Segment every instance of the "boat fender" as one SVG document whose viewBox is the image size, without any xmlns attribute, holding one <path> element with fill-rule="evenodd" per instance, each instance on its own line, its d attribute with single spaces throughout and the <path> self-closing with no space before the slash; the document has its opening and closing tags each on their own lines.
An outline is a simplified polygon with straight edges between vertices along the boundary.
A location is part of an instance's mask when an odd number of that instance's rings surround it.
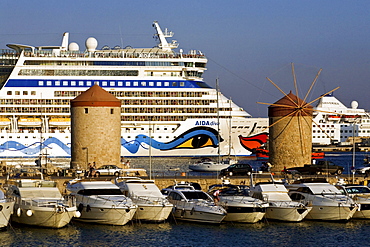
<svg viewBox="0 0 370 247">
<path fill-rule="evenodd" d="M 86 208 L 86 212 L 90 212 L 91 210 L 91 209 L 90 205 L 87 205 Z"/>
<path fill-rule="evenodd" d="M 75 211 L 74 216 L 74 217 L 78 218 L 81 217 L 81 212 L 79 211 Z"/>
<path fill-rule="evenodd" d="M 129 208 L 125 210 L 128 214 L 130 211 L 130 209 Z"/>
<path fill-rule="evenodd" d="M 3 210 L 3 206 L 1 204 L 0 206 L 0 211 L 2 211 Z"/>
<path fill-rule="evenodd" d="M 81 202 L 78 206 L 77 210 L 81 213 L 83 209 L 84 206 Z"/>
<path fill-rule="evenodd" d="M 195 211 L 195 210 L 194 206 L 190 212 L 191 215 L 193 215 Z"/>
<path fill-rule="evenodd" d="M 184 217 L 185 213 L 185 209 L 182 209 L 181 213 L 181 217 Z"/>
<path fill-rule="evenodd" d="M 32 209 L 31 211 L 30 209 L 26 211 L 26 215 L 30 217 L 31 216 L 33 215 Z"/>
<path fill-rule="evenodd" d="M 21 208 L 18 208 L 16 212 L 17 212 L 17 216 L 20 217 L 22 213 L 22 212 Z"/>
</svg>

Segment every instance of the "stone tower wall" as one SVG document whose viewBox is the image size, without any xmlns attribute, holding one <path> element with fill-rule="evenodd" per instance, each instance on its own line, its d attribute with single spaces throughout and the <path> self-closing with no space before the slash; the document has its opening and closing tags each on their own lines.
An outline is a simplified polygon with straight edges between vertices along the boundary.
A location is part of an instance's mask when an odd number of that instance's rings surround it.
<svg viewBox="0 0 370 247">
<path fill-rule="evenodd" d="M 87 169 L 86 164 L 96 162 L 97 167 L 108 164 L 115 165 L 120 165 L 121 144 L 120 141 L 121 134 L 120 107 L 94 107 L 82 106 L 80 107 L 71 107 L 71 127 L 72 151 L 72 167 L 76 169 Z"/>
<path fill-rule="evenodd" d="M 276 124 L 269 129 L 269 160 L 273 166 L 273 171 L 279 172 L 284 169 L 284 165 L 287 168 L 292 167 L 296 167 L 311 163 L 312 149 L 312 116 L 295 116 L 293 117 L 287 117 Z M 281 119 L 283 117 L 269 117 L 270 125 L 271 125 Z"/>
</svg>

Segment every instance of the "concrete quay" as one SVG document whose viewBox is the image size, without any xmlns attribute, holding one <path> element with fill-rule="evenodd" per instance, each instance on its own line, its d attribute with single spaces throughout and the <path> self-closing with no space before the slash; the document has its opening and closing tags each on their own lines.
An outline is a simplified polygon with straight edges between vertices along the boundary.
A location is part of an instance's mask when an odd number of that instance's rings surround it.
<svg viewBox="0 0 370 247">
<path fill-rule="evenodd" d="M 222 183 L 221 179 L 214 176 L 207 177 L 193 176 L 188 176 L 186 173 L 185 175 L 172 177 L 158 177 L 152 178 L 157 186 L 161 189 L 165 188 L 172 185 L 176 182 L 189 182 L 198 183 L 201 187 L 203 191 L 208 191 L 209 186 Z M 328 176 L 324 175 L 310 176 L 302 176 L 302 178 L 307 178 L 311 177 L 318 178 L 326 178 L 329 183 L 333 184 L 337 183 L 339 178 L 341 178 L 348 184 L 363 184 L 367 185 L 370 180 L 368 180 L 362 176 L 356 175 L 354 176 L 346 174 L 339 177 L 330 175 Z M 56 181 L 58 187 L 62 193 L 66 193 L 65 186 L 67 182 L 75 178 L 76 177 L 69 176 L 65 177 L 61 176 L 50 176 L 44 178 L 47 180 L 51 180 Z M 231 184 L 240 185 L 250 185 L 250 177 L 233 177 L 227 179 Z M 271 176 L 268 174 L 263 174 L 254 179 L 254 183 L 263 182 L 271 182 Z M 110 181 L 114 182 L 115 177 L 106 176 L 102 176 L 98 178 L 84 178 L 87 180 L 101 180 Z M 277 181 L 286 179 L 288 182 L 293 180 L 291 176 L 286 177 L 282 175 L 274 175 L 275 182 Z M 6 182 L 6 177 L 2 176 L 4 177 L 0 177 L 0 182 L 3 186 Z M 31 179 L 34 177 L 20 177 L 26 179 Z M 144 179 L 150 179 L 147 177 L 141 177 Z"/>
</svg>

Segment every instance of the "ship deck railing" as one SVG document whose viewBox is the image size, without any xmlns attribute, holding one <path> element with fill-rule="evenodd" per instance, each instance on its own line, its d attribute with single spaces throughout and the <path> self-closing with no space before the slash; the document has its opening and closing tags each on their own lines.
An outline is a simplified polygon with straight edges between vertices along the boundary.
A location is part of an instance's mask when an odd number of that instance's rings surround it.
<svg viewBox="0 0 370 247">
<path fill-rule="evenodd" d="M 26 57 L 56 57 L 65 58 L 69 57 L 78 58 L 85 58 L 89 57 L 96 58 L 162 58 L 160 59 L 166 58 L 170 59 L 193 58 L 205 58 L 204 54 L 194 54 L 172 53 L 164 53 L 142 52 L 127 52 L 123 50 L 119 50 L 115 51 L 113 50 L 108 52 L 106 51 L 84 52 L 65 51 L 57 52 L 47 51 L 39 50 L 41 51 L 29 52 L 25 52 L 24 55 Z"/>
</svg>

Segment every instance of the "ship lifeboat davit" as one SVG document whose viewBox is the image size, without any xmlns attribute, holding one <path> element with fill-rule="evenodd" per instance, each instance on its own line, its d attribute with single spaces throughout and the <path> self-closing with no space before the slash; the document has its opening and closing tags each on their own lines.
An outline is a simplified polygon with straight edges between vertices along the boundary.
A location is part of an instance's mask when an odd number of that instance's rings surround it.
<svg viewBox="0 0 370 247">
<path fill-rule="evenodd" d="M 51 118 L 49 121 L 49 125 L 52 126 L 69 126 L 71 121 L 71 119 L 69 118 Z"/>
<path fill-rule="evenodd" d="M 358 120 L 356 119 L 361 119 L 361 116 L 357 115 L 344 115 L 343 118 L 344 121 L 352 122 Z"/>
<path fill-rule="evenodd" d="M 265 149 L 259 148 L 258 148 L 254 150 L 254 152 L 256 155 L 257 159 L 268 159 L 269 157 L 269 151 Z M 311 158 L 314 159 L 323 159 L 325 157 L 325 153 L 323 152 L 312 152 L 312 154 Z"/>
<path fill-rule="evenodd" d="M 21 126 L 41 126 L 42 122 L 40 118 L 20 118 L 18 121 L 18 125 Z"/>
</svg>

